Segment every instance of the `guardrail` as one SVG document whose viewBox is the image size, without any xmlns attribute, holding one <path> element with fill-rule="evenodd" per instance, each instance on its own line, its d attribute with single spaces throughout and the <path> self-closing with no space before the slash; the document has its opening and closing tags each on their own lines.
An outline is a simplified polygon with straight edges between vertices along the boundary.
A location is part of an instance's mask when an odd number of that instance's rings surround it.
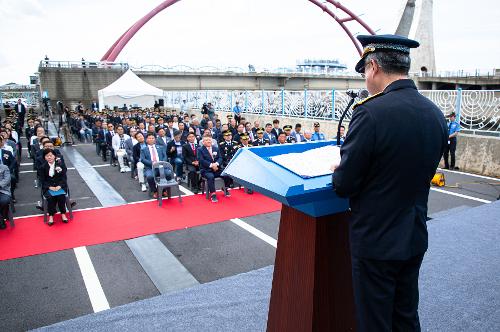
<svg viewBox="0 0 500 332">
<path fill-rule="evenodd" d="M 244 113 L 327 120 L 338 120 L 341 114 L 346 107 L 350 99 L 344 90 L 312 90 L 293 91 L 283 90 L 216 90 L 164 91 L 164 101 L 167 107 L 180 107 L 185 99 L 188 108 L 201 108 L 204 102 L 211 102 L 218 111 L 231 111 L 237 100 Z M 500 90 L 419 90 L 422 94 L 433 101 L 446 115 L 452 112 L 456 112 L 461 128 L 469 133 L 477 135 L 481 134 L 500 137 Z M 352 113 L 352 108 L 347 112 L 346 121 L 350 120 Z"/>
<path fill-rule="evenodd" d="M 116 69 L 120 69 L 124 71 L 128 69 L 129 67 L 128 63 L 103 62 L 99 61 L 84 61 L 86 60 L 78 61 L 60 61 L 46 60 L 42 60 L 39 64 L 39 69 L 44 67 L 49 68 L 99 68 Z"/>
</svg>

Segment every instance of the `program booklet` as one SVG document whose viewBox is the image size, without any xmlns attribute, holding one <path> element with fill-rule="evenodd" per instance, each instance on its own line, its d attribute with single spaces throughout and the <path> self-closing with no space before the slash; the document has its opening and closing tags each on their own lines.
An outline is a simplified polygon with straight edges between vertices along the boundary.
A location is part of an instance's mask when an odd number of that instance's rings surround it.
<svg viewBox="0 0 500 332">
<path fill-rule="evenodd" d="M 330 145 L 298 153 L 291 153 L 274 156 L 269 158 L 274 162 L 303 178 L 309 178 L 327 175 L 333 173 L 330 169 L 333 164 L 339 164 L 341 159 L 340 154 L 340 148 L 334 145 Z"/>
</svg>

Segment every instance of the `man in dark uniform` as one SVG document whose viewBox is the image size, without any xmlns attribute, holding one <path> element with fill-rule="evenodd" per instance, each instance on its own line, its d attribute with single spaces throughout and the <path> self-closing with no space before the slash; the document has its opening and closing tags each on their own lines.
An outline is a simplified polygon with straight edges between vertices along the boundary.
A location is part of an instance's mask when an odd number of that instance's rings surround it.
<svg viewBox="0 0 500 332">
<path fill-rule="evenodd" d="M 356 66 L 356 71 L 362 73 L 371 96 L 355 105 L 347 137 L 341 148 L 341 165 L 333 165 L 334 172 L 332 180 L 334 189 L 339 196 L 349 198 L 351 210 L 350 231 L 354 296 L 356 309 L 357 331 L 420 331 L 418 312 L 418 276 L 421 263 L 428 244 L 426 223 L 428 198 L 431 180 L 434 175 L 448 139 L 446 123 L 443 114 L 433 103 L 418 92 L 416 86 L 407 76 L 410 66 L 410 49 L 420 46 L 417 41 L 394 35 L 357 36 L 364 48 L 363 54 Z"/>
<path fill-rule="evenodd" d="M 296 141 L 294 137 L 292 135 L 291 137 L 292 127 L 291 125 L 285 125 L 283 128 L 283 132 L 285 133 L 286 137 L 286 143 L 296 143 Z"/>
<path fill-rule="evenodd" d="M 222 169 L 224 169 L 229 163 L 233 157 L 236 153 L 239 147 L 238 143 L 232 140 L 232 134 L 230 130 L 228 130 L 223 133 L 224 140 L 219 144 L 219 148 L 222 156 Z"/>
<path fill-rule="evenodd" d="M 270 145 L 270 140 L 266 138 L 264 138 L 264 128 L 258 128 L 256 131 L 257 139 L 253 142 L 253 146 L 261 146 Z"/>
<path fill-rule="evenodd" d="M 459 169 L 455 165 L 455 154 L 457 143 L 457 137 L 460 130 L 460 126 L 458 122 L 456 122 L 456 115 L 453 111 L 449 116 L 448 133 L 448 139 L 446 148 L 444 153 L 444 157 L 445 169 Z M 450 167 L 448 155 L 450 155 L 451 159 L 451 167 Z"/>
<path fill-rule="evenodd" d="M 240 140 L 240 144 L 239 146 L 240 148 L 247 147 L 251 147 L 251 145 L 249 145 L 249 142 L 250 138 L 247 133 L 243 133 L 239 136 Z"/>
</svg>

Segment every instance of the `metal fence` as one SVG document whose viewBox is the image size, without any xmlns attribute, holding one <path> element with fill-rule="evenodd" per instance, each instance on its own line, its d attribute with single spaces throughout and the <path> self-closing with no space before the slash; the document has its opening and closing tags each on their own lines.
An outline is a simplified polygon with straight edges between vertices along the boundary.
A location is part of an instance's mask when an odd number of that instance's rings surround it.
<svg viewBox="0 0 500 332">
<path fill-rule="evenodd" d="M 189 91 L 165 91 L 163 96 L 167 107 L 179 107 L 184 99 L 190 108 L 201 108 L 204 102 L 211 102 L 217 111 L 231 111 L 237 100 L 245 113 L 324 120 L 337 120 L 347 105 L 350 99 L 347 95 L 345 90 L 304 90 L 300 91 L 278 90 L 193 90 Z M 446 115 L 454 111 L 456 113 L 462 129 L 466 132 L 477 134 L 500 136 L 500 90 L 459 90 L 419 90 L 422 94 L 433 101 Z M 347 122 L 351 117 L 353 109 L 349 109 L 346 118 Z"/>
</svg>

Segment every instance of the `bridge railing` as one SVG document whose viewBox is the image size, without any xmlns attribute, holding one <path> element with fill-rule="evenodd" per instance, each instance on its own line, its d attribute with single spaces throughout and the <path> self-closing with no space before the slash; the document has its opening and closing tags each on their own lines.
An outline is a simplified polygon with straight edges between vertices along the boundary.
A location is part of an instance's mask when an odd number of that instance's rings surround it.
<svg viewBox="0 0 500 332">
<path fill-rule="evenodd" d="M 191 108 L 201 108 L 204 102 L 211 102 L 217 111 L 231 111 L 238 100 L 243 113 L 324 120 L 338 120 L 341 114 L 346 107 L 350 99 L 347 95 L 345 90 L 307 90 L 293 91 L 281 89 L 283 90 L 201 90 L 179 91 L 164 91 L 164 99 L 166 106 L 179 108 L 184 99 Z M 465 133 L 500 136 L 500 90 L 419 90 L 422 94 L 434 102 L 442 111 L 445 116 L 455 111 L 462 130 Z M 352 108 L 347 112 L 346 121 L 350 120 L 352 113 Z"/>
<path fill-rule="evenodd" d="M 120 69 L 124 71 L 128 69 L 129 67 L 128 63 L 107 62 L 95 61 L 85 61 L 87 60 L 79 61 L 62 61 L 46 60 L 42 60 L 39 64 L 40 68 L 44 67 L 53 68 L 101 68 L 116 69 Z"/>
</svg>

